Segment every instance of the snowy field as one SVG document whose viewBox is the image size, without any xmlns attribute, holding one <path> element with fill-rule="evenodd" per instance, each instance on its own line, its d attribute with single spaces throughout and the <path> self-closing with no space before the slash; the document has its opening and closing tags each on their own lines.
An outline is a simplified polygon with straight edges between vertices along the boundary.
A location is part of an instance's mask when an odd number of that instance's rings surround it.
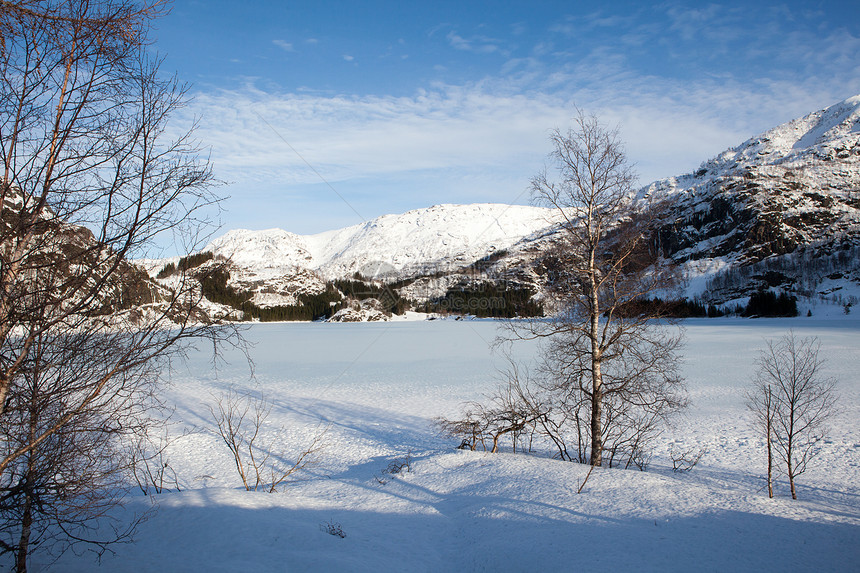
<svg viewBox="0 0 860 573">
<path fill-rule="evenodd" d="M 806 318 L 772 320 L 717 319 L 687 321 L 684 369 L 693 405 L 657 442 L 648 471 L 595 469 L 582 493 L 575 493 L 588 467 L 535 456 L 457 451 L 455 442 L 434 434 L 433 417 L 457 415 L 459 404 L 491 392 L 504 361 L 491 347 L 498 325 L 490 321 L 447 321 L 346 324 L 258 324 L 246 331 L 255 365 L 254 378 L 241 354 L 230 352 L 217 372 L 202 351 L 172 373 L 168 399 L 176 405 L 174 432 L 188 431 L 171 446 L 167 460 L 177 471 L 182 491 L 152 496 L 159 510 L 140 526 L 134 543 L 114 546 L 115 555 L 104 555 L 99 570 L 121 572 L 161 571 L 252 572 L 285 571 L 766 571 L 860 571 L 860 322 L 852 316 L 837 321 Z M 751 430 L 742 397 L 764 338 L 779 337 L 792 328 L 798 336 L 819 336 L 829 373 L 839 378 L 840 408 L 829 437 L 809 471 L 799 477 L 799 501 L 791 501 L 786 482 L 778 482 L 775 499 L 766 498 L 762 442 Z M 276 440 L 276 454 L 295 456 L 321 426 L 331 425 L 319 463 L 299 481 L 277 493 L 245 492 L 205 405 L 230 386 L 264 392 L 274 403 L 263 437 Z M 706 448 L 707 452 L 692 473 L 673 474 L 669 451 L 675 448 Z M 92 554 L 65 554 L 52 570 L 93 572 L 96 562 Z M 377 480 L 391 461 L 412 454 L 411 471 Z M 126 505 L 129 513 L 147 510 L 151 499 L 138 495 Z M 512 352 L 527 360 L 535 348 L 521 343 Z M 329 524 L 343 529 L 344 539 L 321 531 Z M 36 555 L 32 571 L 41 571 L 47 560 Z"/>
</svg>

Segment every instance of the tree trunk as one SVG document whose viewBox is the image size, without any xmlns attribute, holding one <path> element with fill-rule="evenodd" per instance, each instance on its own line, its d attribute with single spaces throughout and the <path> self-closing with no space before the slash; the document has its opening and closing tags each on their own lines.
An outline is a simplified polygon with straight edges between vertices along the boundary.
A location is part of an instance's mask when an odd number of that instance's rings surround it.
<svg viewBox="0 0 860 573">
<path fill-rule="evenodd" d="M 592 251 L 590 258 L 590 265 L 591 269 L 589 281 L 591 303 L 590 314 L 591 363 L 592 385 L 591 408 L 591 466 L 601 466 L 603 446 L 602 433 L 602 388 L 601 355 L 599 332 L 600 307 L 594 261 L 594 252 Z"/>
<path fill-rule="evenodd" d="M 31 529 L 33 521 L 32 512 L 32 499 L 29 490 L 25 493 L 24 508 L 21 521 L 21 535 L 19 540 L 18 551 L 16 559 L 16 569 L 17 573 L 26 573 L 27 569 L 27 559 Z"/>
<path fill-rule="evenodd" d="M 772 472 L 773 458 L 772 451 L 771 432 L 772 434 L 770 411 L 767 415 L 766 428 L 767 456 L 767 483 L 769 498 L 773 498 Z"/>
<path fill-rule="evenodd" d="M 7 376 L 0 374 L 0 416 L 5 412 L 5 408 L 6 400 L 10 386 L 10 381 Z M 5 336 L 0 336 L 0 340 L 5 340 Z"/>
<path fill-rule="evenodd" d="M 602 466 L 602 458 L 603 446 L 601 417 L 602 419 L 602 397 L 600 364 L 598 363 L 593 365 L 591 412 L 591 466 Z"/>
<path fill-rule="evenodd" d="M 797 498 L 794 480 L 795 474 L 795 470 L 793 462 L 794 458 L 795 417 L 796 413 L 795 410 L 797 402 L 793 395 L 788 401 L 790 410 L 789 414 L 789 418 L 786 453 L 787 473 L 789 478 L 792 497 L 795 501 Z"/>
<path fill-rule="evenodd" d="M 16 560 L 16 573 L 27 573 L 27 560 L 33 521 L 33 509 L 32 505 L 37 477 L 35 473 L 35 452 L 31 451 L 27 456 L 27 469 L 24 478 L 24 504 L 21 519 L 21 532 Z M 38 376 L 34 376 L 32 381 L 29 412 L 29 440 L 32 444 L 36 438 L 39 419 Z"/>
<path fill-rule="evenodd" d="M 794 470 L 793 465 L 790 458 L 787 463 L 788 469 L 788 475 L 790 483 L 790 488 L 793 500 L 797 500 L 797 496 L 796 491 L 794 479 Z"/>
</svg>

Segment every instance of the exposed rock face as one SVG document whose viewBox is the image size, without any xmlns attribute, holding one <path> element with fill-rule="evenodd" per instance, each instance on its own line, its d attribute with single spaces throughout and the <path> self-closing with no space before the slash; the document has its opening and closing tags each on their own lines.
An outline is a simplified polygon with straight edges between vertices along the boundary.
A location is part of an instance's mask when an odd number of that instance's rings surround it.
<svg viewBox="0 0 860 573">
<path fill-rule="evenodd" d="M 355 300 L 351 300 L 348 307 L 339 310 L 328 320 L 331 322 L 362 322 L 385 321 L 389 320 L 391 315 L 383 310 L 380 301 L 376 299 L 370 298 L 359 301 Z"/>
<path fill-rule="evenodd" d="M 826 247 L 847 239 L 854 241 L 860 233 L 860 100 L 858 96 L 768 131 L 704 163 L 695 173 L 658 181 L 641 190 L 641 196 L 665 197 L 671 200 L 673 218 L 662 230 L 660 238 L 664 252 L 679 261 L 724 257 L 734 263 L 745 264 L 793 252 L 800 246 Z"/>
<path fill-rule="evenodd" d="M 4 271 L 10 267 L 15 271 L 5 276 L 4 294 L 14 305 L 20 303 L 25 306 L 42 304 L 46 312 L 61 314 L 69 311 L 74 315 L 101 316 L 114 315 L 142 305 L 156 304 L 165 299 L 163 288 L 150 278 L 145 270 L 123 259 L 121 255 L 98 241 L 91 231 L 85 227 L 63 222 L 48 208 L 36 219 L 29 214 L 21 190 L 11 185 L 6 192 L 3 218 L 0 222 L 0 249 Z"/>
<path fill-rule="evenodd" d="M 783 259 L 824 259 L 840 251 L 860 246 L 860 95 L 770 130 L 706 162 L 694 173 L 655 182 L 640 191 L 640 197 L 667 198 L 671 203 L 670 215 L 659 232 L 658 241 L 665 254 L 693 269 L 723 269 L 723 274 L 745 267 L 757 269 L 745 274 L 753 281 L 739 289 L 712 288 L 708 294 L 710 301 L 721 302 L 762 286 L 779 287 L 797 292 L 799 283 L 821 282 L 823 275 L 807 276 L 816 270 L 797 265 L 788 269 L 781 280 L 764 276 L 767 267 Z M 860 278 L 857 263 L 843 270 L 848 278 Z"/>
</svg>

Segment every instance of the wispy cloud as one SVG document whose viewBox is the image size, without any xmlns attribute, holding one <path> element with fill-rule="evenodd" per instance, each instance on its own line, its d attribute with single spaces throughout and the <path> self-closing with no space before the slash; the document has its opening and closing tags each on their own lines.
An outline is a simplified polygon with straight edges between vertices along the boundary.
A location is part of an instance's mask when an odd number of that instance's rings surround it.
<svg viewBox="0 0 860 573">
<path fill-rule="evenodd" d="M 318 200 L 305 195 L 320 179 L 280 140 L 281 136 L 330 182 L 353 202 L 375 200 L 380 207 L 358 206 L 368 216 L 397 210 L 404 196 L 412 197 L 414 208 L 439 202 L 508 201 L 521 197 L 529 178 L 542 167 L 548 147 L 548 129 L 567 126 L 577 107 L 619 127 L 631 160 L 636 164 L 642 183 L 691 171 L 719 152 L 775 125 L 860 92 L 860 41 L 855 30 L 837 27 L 824 33 L 811 26 L 789 27 L 773 24 L 773 20 L 801 16 L 774 11 L 770 19 L 756 23 L 745 21 L 743 12 L 718 6 L 688 9 L 666 4 L 647 8 L 663 15 L 642 23 L 635 15 L 609 16 L 600 12 L 561 20 L 529 50 L 521 50 L 516 58 L 506 56 L 504 41 L 480 35 L 461 34 L 446 24 L 427 33 L 443 45 L 472 54 L 498 54 L 509 59 L 480 79 L 456 85 L 441 83 L 418 85 L 405 96 L 365 95 L 313 89 L 281 90 L 261 81 L 238 89 L 200 92 L 186 113 L 201 119 L 197 137 L 210 146 L 219 177 L 235 182 L 241 197 L 290 194 L 290 203 Z M 643 46 L 660 48 L 671 64 L 662 71 L 655 66 L 636 64 Z M 458 71 L 448 61 L 427 66 L 440 76 Z M 583 31 L 592 30 L 605 40 L 610 29 L 612 41 L 593 41 Z M 329 55 L 353 63 L 354 56 L 337 51 Z M 290 52 L 294 46 L 280 39 L 272 43 Z M 259 119 L 258 113 L 277 131 L 277 135 Z M 701 58 L 689 56 L 690 49 L 701 51 Z M 706 72 L 696 67 L 707 58 Z"/>
<path fill-rule="evenodd" d="M 461 36 L 455 31 L 452 31 L 447 34 L 446 38 L 451 46 L 456 49 L 470 52 L 487 54 L 496 52 L 500 50 L 499 45 L 499 41 L 494 39 L 483 36 L 475 36 L 467 39 Z"/>
<path fill-rule="evenodd" d="M 541 167 L 546 151 L 548 129 L 567 126 L 577 107 L 599 114 L 608 124 L 619 124 L 632 160 L 637 163 L 644 182 L 689 171 L 712 155 L 755 134 L 748 130 L 750 110 L 735 105 L 740 99 L 752 96 L 739 86 L 678 86 L 654 79 L 633 80 L 621 77 L 617 81 L 628 88 L 624 92 L 615 84 L 572 89 L 567 96 L 537 92 L 507 94 L 491 81 L 469 86 L 442 86 L 407 97 L 366 96 L 358 97 L 270 93 L 250 86 L 242 90 L 197 95 L 193 111 L 202 118 L 198 135 L 213 146 L 213 159 L 229 180 L 276 181 L 284 185 L 313 183 L 317 177 L 258 120 L 257 112 L 332 182 L 390 177 L 418 179 L 436 171 L 473 179 L 476 192 L 497 185 L 500 178 L 508 178 L 508 189 L 519 188 Z M 792 96 L 783 99 L 759 96 L 759 107 L 782 108 Z M 764 130 L 775 120 L 762 119 Z M 571 78 L 558 79 L 570 84 Z"/>
<path fill-rule="evenodd" d="M 728 40 L 734 39 L 741 31 L 735 26 L 728 25 L 739 13 L 727 7 L 714 4 L 710 4 L 693 8 L 678 6 L 669 6 L 666 11 L 669 17 L 670 25 L 670 30 L 677 32 L 685 40 L 692 40 L 698 38 L 706 37 L 710 39 L 721 38 Z M 744 9 L 744 14 L 748 10 Z"/>
<path fill-rule="evenodd" d="M 533 160 L 542 156 L 547 128 L 566 120 L 570 113 L 565 103 L 551 97 L 541 98 L 492 96 L 477 89 L 449 87 L 432 92 L 426 91 L 409 98 L 324 96 L 268 93 L 250 87 L 246 90 L 199 94 L 195 99 L 194 112 L 202 118 L 198 137 L 213 143 L 216 163 L 230 171 L 230 178 L 268 179 L 275 176 L 282 182 L 307 183 L 315 178 L 268 130 L 262 128 L 254 113 L 259 113 L 314 165 L 323 170 L 332 181 L 440 169 L 482 170 L 511 164 L 526 154 Z"/>
<path fill-rule="evenodd" d="M 284 40 L 280 39 L 273 40 L 273 44 L 277 46 L 285 51 L 290 52 L 294 52 L 295 50 L 293 44 Z"/>
</svg>

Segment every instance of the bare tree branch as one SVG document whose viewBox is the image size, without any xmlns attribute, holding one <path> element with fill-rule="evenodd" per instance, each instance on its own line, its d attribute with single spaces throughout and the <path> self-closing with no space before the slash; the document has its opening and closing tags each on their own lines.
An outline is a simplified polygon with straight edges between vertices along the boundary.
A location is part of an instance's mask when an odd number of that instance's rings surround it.
<svg viewBox="0 0 860 573">
<path fill-rule="evenodd" d="M 271 439 L 261 444 L 262 432 L 272 408 L 271 402 L 262 395 L 256 396 L 251 393 L 240 393 L 233 387 L 215 398 L 215 405 L 207 405 L 218 430 L 221 439 L 231 453 L 235 467 L 246 491 L 255 491 L 266 485 L 268 479 L 267 492 L 272 493 L 289 481 L 292 475 L 317 463 L 317 457 L 323 447 L 323 439 L 329 428 L 324 428 L 316 433 L 308 446 L 300 452 L 294 464 L 285 463 L 283 455 L 274 456 L 275 444 Z"/>
</svg>

